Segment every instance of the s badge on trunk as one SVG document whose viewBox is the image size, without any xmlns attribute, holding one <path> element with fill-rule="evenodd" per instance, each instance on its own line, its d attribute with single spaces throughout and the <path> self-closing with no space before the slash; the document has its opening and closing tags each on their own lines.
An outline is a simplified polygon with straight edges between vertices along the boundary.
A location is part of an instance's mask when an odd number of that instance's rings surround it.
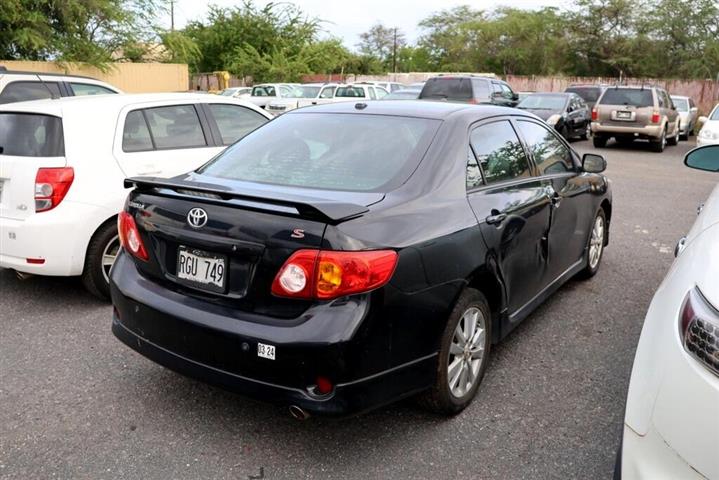
<svg viewBox="0 0 719 480">
<path fill-rule="evenodd" d="M 187 222 L 190 227 L 198 229 L 206 225 L 208 220 L 208 216 L 205 210 L 201 208 L 197 207 L 190 210 L 187 215 Z"/>
</svg>

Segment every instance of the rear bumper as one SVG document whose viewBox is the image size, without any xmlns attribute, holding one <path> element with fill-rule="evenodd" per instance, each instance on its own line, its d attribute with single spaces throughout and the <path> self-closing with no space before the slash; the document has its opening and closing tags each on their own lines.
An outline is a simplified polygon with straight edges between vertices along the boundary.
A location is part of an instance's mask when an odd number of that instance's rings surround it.
<svg viewBox="0 0 719 480">
<path fill-rule="evenodd" d="M 650 428 L 646 435 L 640 436 L 625 424 L 622 443 L 621 466 L 621 480 L 659 480 L 663 479 L 706 480 L 704 476 L 700 474 L 682 459 L 664 440 L 654 428 Z"/>
<path fill-rule="evenodd" d="M 646 139 L 650 138 L 657 139 L 661 136 L 663 129 L 662 125 L 639 126 L 631 126 L 609 125 L 598 122 L 592 122 L 591 127 L 592 133 L 595 135 L 614 136 L 620 136 Z"/>
<path fill-rule="evenodd" d="M 64 202 L 54 210 L 30 215 L 24 220 L 0 218 L 0 267 L 13 269 L 18 271 L 40 275 L 63 276 L 80 275 L 83 270 L 86 251 L 90 238 L 95 230 L 103 221 L 111 216 L 112 212 L 90 205 L 68 202 Z M 44 260 L 42 264 L 32 264 L 27 262 L 27 258 Z"/>
<path fill-rule="evenodd" d="M 376 338 L 376 328 L 365 328 L 373 322 L 368 295 L 338 305 L 326 304 L 310 308 L 300 319 L 262 323 L 256 318 L 243 318 L 243 312 L 215 309 L 202 309 L 200 302 L 168 290 L 142 277 L 131 260 L 123 253 L 118 258 L 111 273 L 111 294 L 115 309 L 112 330 L 116 337 L 128 346 L 157 363 L 184 375 L 270 403 L 299 406 L 311 413 L 335 416 L 342 416 L 362 412 L 416 393 L 431 385 L 435 367 L 436 353 L 401 365 L 391 365 L 376 347 L 383 342 Z M 318 375 L 330 379 L 335 386 L 331 394 L 321 396 L 311 391 Z M 258 343 L 275 346 L 276 360 L 258 357 Z"/>
</svg>

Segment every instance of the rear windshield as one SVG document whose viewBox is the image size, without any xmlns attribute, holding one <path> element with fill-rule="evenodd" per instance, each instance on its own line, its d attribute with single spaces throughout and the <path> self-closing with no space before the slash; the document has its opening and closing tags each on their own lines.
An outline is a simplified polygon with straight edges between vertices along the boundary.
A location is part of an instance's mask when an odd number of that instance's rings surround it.
<svg viewBox="0 0 719 480">
<path fill-rule="evenodd" d="M 555 95 L 541 95 L 533 94 L 525 98 L 518 106 L 518 108 L 525 109 L 548 110 L 564 110 L 567 101 L 566 97 Z"/>
<path fill-rule="evenodd" d="M 596 102 L 601 94 L 602 89 L 598 87 L 570 87 L 565 90 L 565 92 L 570 93 L 574 93 L 578 95 L 586 102 Z"/>
<path fill-rule="evenodd" d="M 444 99 L 452 101 L 466 101 L 472 99 L 473 95 L 471 83 L 469 79 L 462 78 L 441 77 L 429 79 L 426 83 L 419 98 L 428 99 Z"/>
<path fill-rule="evenodd" d="M 688 112 L 689 110 L 689 104 L 687 99 L 683 99 L 673 98 L 672 100 L 678 111 L 683 112 Z"/>
<path fill-rule="evenodd" d="M 319 93 L 321 87 L 317 86 L 300 86 L 296 87 L 293 87 L 288 97 L 295 98 L 316 98 Z"/>
<path fill-rule="evenodd" d="M 62 122 L 60 118 L 47 115 L 22 113 L 0 113 L 0 155 L 35 157 L 57 157 L 65 155 Z"/>
<path fill-rule="evenodd" d="M 268 123 L 246 136 L 198 171 L 206 175 L 237 180 L 287 186 L 352 191 L 382 191 L 404 182 L 415 169 L 441 122 L 437 120 L 360 114 L 331 114 L 295 113 L 282 116 Z"/>
<path fill-rule="evenodd" d="M 365 95 L 364 90 L 360 87 L 338 87 L 335 93 L 335 97 L 364 97 Z"/>
<path fill-rule="evenodd" d="M 625 105 L 639 107 L 649 107 L 654 105 L 652 91 L 650 90 L 633 89 L 625 88 L 609 88 L 602 97 L 600 103 L 604 105 Z"/>
</svg>

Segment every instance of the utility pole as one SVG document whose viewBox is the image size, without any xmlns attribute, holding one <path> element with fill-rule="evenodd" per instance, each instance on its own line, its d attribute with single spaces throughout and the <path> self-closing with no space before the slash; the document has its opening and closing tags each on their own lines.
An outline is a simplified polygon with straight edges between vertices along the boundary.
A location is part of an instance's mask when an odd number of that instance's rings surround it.
<svg viewBox="0 0 719 480">
<path fill-rule="evenodd" d="M 397 27 L 394 27 L 393 32 L 393 65 L 392 70 L 395 75 L 397 72 L 396 66 L 397 46 Z"/>
<path fill-rule="evenodd" d="M 171 31 L 174 31 L 174 4 L 175 0 L 169 0 L 170 4 L 170 8 L 171 24 Z"/>
</svg>

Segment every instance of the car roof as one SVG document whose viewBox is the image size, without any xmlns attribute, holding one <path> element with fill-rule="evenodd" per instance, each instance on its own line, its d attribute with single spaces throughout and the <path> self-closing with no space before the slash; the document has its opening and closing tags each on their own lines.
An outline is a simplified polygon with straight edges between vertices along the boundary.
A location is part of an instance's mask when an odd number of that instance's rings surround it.
<svg viewBox="0 0 719 480">
<path fill-rule="evenodd" d="M 143 93 L 141 94 L 117 94 L 95 95 L 64 97 L 3 104 L 0 107 L 0 111 L 20 111 L 44 113 L 60 115 L 62 111 L 69 109 L 77 109 L 90 108 L 97 110 L 108 108 L 118 109 L 126 106 L 157 102 L 187 101 L 194 102 L 231 103 L 249 105 L 249 103 L 236 99 L 215 95 L 191 93 Z"/>
<path fill-rule="evenodd" d="M 42 72 L 23 71 L 15 70 L 0 70 L 0 76 L 7 75 L 25 75 L 37 78 L 38 75 L 44 76 L 57 77 L 65 77 L 78 78 L 97 81 L 102 83 L 102 81 L 92 77 L 73 74 L 60 73 Z"/>
<path fill-rule="evenodd" d="M 421 100 L 382 100 L 380 101 L 351 101 L 318 105 L 291 111 L 284 115 L 315 113 L 370 114 L 436 119 L 445 119 L 456 114 L 464 112 L 473 115 L 477 120 L 493 116 L 518 114 L 527 115 L 519 110 L 510 108 L 491 105 L 476 105 L 460 103 L 440 102 Z M 358 105 L 365 105 L 365 108 L 358 108 Z"/>
</svg>

